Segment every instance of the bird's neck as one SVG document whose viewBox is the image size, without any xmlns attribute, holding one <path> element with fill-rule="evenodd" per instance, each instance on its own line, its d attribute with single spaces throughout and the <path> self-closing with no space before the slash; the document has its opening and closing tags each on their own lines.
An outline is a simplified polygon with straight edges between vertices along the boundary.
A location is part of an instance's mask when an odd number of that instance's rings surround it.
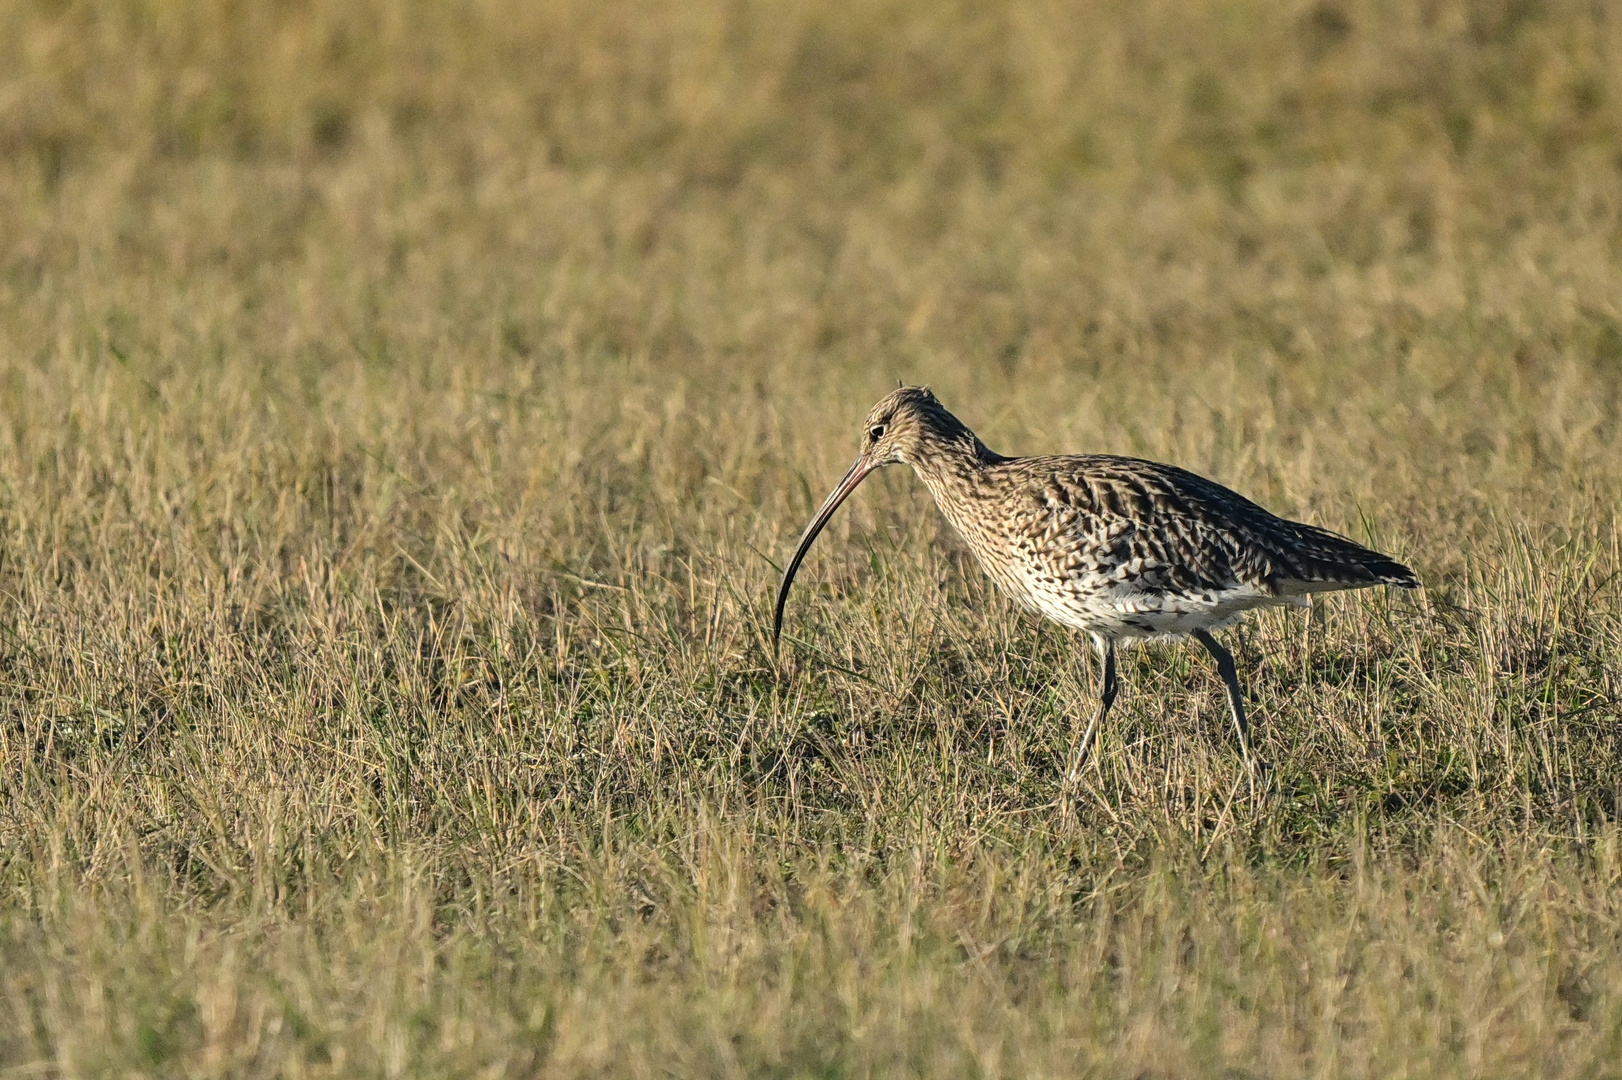
<svg viewBox="0 0 1622 1080">
<path fill-rule="evenodd" d="M 986 472 L 991 467 L 1009 459 L 992 451 L 971 432 L 965 430 L 952 437 L 932 440 L 913 463 L 915 471 L 930 491 L 937 504 L 954 524 L 959 524 L 957 512 L 976 500 Z"/>
</svg>

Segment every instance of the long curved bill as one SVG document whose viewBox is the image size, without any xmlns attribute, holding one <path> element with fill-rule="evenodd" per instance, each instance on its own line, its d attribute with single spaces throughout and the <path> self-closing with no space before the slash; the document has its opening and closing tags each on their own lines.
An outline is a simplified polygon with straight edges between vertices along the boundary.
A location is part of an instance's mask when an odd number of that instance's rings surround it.
<svg viewBox="0 0 1622 1080">
<path fill-rule="evenodd" d="M 801 538 L 799 545 L 786 570 L 777 599 L 774 619 L 773 644 L 775 650 L 781 632 L 787 596 L 796 573 L 813 542 L 841 504 L 870 473 L 879 467 L 864 455 L 859 457 L 821 506 Z"/>
</svg>

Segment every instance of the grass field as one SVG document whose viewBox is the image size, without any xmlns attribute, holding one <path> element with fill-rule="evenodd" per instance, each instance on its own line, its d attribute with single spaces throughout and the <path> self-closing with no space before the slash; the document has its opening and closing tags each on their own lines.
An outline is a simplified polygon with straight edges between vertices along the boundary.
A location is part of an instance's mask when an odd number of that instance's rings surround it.
<svg viewBox="0 0 1622 1080">
<path fill-rule="evenodd" d="M 1622 1077 L 1622 11 L 1579 1 L 548 0 L 0 1 L 0 1077 Z M 892 469 L 848 504 L 800 574 L 780 657 L 769 650 L 772 593 L 794 538 L 855 453 L 862 414 L 898 379 L 925 383 L 1001 452 L 1114 451 L 1172 461 L 1410 562 L 1424 591 L 1348 595 L 1232 633 L 1272 783 L 1249 790 L 1210 661 L 1186 645 L 1132 651 L 1097 764 L 1067 807 L 1060 768 L 1096 691 L 1084 641 L 997 598 L 911 476 Z"/>
</svg>

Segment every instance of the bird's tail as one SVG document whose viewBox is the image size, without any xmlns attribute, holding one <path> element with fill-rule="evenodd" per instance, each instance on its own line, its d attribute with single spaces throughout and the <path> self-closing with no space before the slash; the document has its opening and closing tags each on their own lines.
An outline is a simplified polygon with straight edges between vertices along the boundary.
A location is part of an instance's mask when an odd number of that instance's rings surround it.
<svg viewBox="0 0 1622 1080">
<path fill-rule="evenodd" d="M 1297 535 L 1293 550 L 1280 553 L 1285 567 L 1274 577 L 1280 592 L 1285 595 L 1386 585 L 1409 589 L 1418 588 L 1421 582 L 1412 569 L 1388 556 L 1333 532 L 1301 523 L 1295 523 Z"/>
</svg>

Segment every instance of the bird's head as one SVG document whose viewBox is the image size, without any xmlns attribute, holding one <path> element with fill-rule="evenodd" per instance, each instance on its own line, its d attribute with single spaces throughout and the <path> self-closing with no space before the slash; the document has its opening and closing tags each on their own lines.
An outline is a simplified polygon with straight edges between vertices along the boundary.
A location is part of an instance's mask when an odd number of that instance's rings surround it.
<svg viewBox="0 0 1622 1080">
<path fill-rule="evenodd" d="M 839 506 L 869 474 L 887 465 L 902 463 L 918 467 L 925 462 L 933 451 L 956 443 L 973 448 L 980 446 L 970 430 L 945 409 L 927 387 L 900 386 L 875 405 L 868 414 L 861 430 L 859 455 L 842 480 L 828 496 L 805 531 L 784 576 L 776 604 L 773 642 L 780 636 L 786 598 L 795 575 L 808 550 Z"/>
<path fill-rule="evenodd" d="M 868 471 L 887 465 L 901 463 L 917 466 L 939 445 L 973 437 L 968 429 L 943 407 L 929 388 L 901 386 L 889 394 L 871 409 L 863 425 L 861 437 L 861 454 L 856 464 L 868 463 Z"/>
</svg>

